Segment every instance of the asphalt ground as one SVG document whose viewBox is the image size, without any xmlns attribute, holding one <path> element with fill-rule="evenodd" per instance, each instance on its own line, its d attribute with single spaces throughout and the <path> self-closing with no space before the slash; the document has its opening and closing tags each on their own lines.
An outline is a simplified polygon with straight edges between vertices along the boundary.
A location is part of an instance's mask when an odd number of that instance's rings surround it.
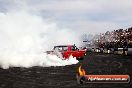
<svg viewBox="0 0 132 88">
<path fill-rule="evenodd" d="M 129 77 L 132 77 L 132 56 L 117 55 L 109 54 L 94 53 L 88 52 L 83 61 L 82 59 L 78 64 L 74 65 L 63 66 L 57 67 L 33 67 L 29 68 L 13 67 L 8 69 L 4 69 L 0 68 L 0 88 L 132 88 L 132 82 L 121 84 L 119 83 L 114 84 L 116 83 L 111 84 L 107 83 L 108 84 L 102 83 L 97 84 L 93 83 L 85 84 L 83 85 L 77 84 L 76 75 L 78 70 L 77 70 L 80 65 L 86 70 L 86 74 L 92 74 L 101 75 L 106 74 L 104 75 L 111 74 L 122 74 L 120 75 L 127 74 L 131 76 Z M 130 79 L 131 80 L 132 78 Z"/>
</svg>

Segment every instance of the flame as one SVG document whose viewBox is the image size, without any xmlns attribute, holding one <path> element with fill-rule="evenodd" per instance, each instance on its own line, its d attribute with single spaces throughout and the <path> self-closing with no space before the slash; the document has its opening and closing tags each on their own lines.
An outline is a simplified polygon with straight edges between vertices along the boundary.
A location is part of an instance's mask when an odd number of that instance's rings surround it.
<svg viewBox="0 0 132 88">
<path fill-rule="evenodd" d="M 80 76 L 84 76 L 86 74 L 85 70 L 81 68 L 83 66 L 80 65 L 78 69 L 79 73 Z"/>
</svg>

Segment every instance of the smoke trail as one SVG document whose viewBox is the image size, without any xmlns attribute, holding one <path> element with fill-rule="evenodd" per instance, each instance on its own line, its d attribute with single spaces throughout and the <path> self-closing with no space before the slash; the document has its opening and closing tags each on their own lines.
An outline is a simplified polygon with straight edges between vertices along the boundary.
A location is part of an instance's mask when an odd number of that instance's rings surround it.
<svg viewBox="0 0 132 88">
<path fill-rule="evenodd" d="M 0 66 L 4 68 L 7 68 L 11 66 L 16 67 L 20 67 L 20 66 L 24 67 L 39 66 L 62 66 L 70 64 L 75 64 L 79 61 L 77 61 L 71 57 L 70 58 L 69 60 L 65 61 L 64 61 L 59 58 L 58 57 L 44 54 L 43 52 L 50 49 L 55 45 L 62 44 L 72 44 L 74 43 L 79 44 L 78 40 L 77 42 L 78 37 L 74 32 L 68 29 L 59 29 L 55 23 L 49 23 L 45 21 L 44 20 L 44 19 L 39 16 L 33 15 L 29 13 L 25 12 L 11 12 L 4 14 L 5 13 L 0 13 Z"/>
</svg>

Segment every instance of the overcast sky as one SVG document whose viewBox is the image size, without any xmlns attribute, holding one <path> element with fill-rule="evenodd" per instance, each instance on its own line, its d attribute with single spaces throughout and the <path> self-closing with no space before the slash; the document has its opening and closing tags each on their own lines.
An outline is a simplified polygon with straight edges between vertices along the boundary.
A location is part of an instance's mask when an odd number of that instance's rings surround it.
<svg viewBox="0 0 132 88">
<path fill-rule="evenodd" d="M 86 33 L 93 33 L 93 34 L 107 31 L 108 30 L 112 30 L 121 28 L 125 28 L 124 29 L 132 26 L 132 0 L 0 0 L 0 13 L 7 13 L 11 11 L 19 11 L 21 10 L 29 12 L 35 15 L 41 16 L 45 19 L 48 19 L 57 23 L 58 26 L 64 28 L 69 28 L 72 30 L 78 30 L 79 32 Z"/>
</svg>

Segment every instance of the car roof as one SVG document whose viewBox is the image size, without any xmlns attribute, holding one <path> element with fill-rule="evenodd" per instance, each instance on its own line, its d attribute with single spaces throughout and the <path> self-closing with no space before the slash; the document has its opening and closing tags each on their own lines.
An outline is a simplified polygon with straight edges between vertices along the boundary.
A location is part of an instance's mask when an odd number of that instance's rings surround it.
<svg viewBox="0 0 132 88">
<path fill-rule="evenodd" d="M 56 47 L 64 47 L 71 46 L 75 46 L 73 45 L 59 45 L 57 46 L 53 46 Z"/>
</svg>

